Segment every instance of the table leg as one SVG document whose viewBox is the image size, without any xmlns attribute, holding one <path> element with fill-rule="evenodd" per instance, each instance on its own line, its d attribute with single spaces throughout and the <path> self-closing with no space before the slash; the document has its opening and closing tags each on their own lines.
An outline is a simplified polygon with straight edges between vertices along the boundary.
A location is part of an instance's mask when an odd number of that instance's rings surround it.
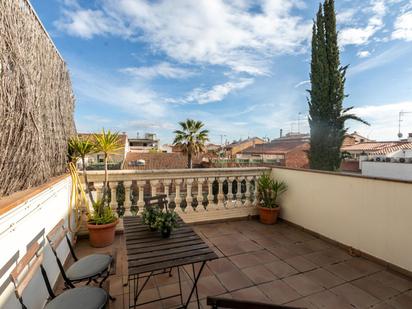
<svg viewBox="0 0 412 309">
<path fill-rule="evenodd" d="M 194 268 L 194 264 L 192 264 L 193 268 L 194 276 L 194 281 L 193 286 L 189 295 L 187 301 L 185 305 L 185 308 L 187 308 L 191 298 L 195 290 L 196 290 L 196 294 L 197 298 L 198 308 L 200 308 L 199 297 L 198 299 L 197 288 L 197 284 L 203 269 L 206 263 L 206 261 L 204 261 L 201 266 L 197 275 L 196 277 L 195 275 Z"/>
</svg>

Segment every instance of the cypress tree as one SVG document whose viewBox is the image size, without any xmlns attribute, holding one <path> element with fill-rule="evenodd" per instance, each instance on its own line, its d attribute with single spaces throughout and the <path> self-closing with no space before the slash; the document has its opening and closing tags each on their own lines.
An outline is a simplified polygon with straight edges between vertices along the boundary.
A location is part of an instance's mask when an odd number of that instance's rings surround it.
<svg viewBox="0 0 412 309">
<path fill-rule="evenodd" d="M 346 96 L 344 92 L 345 77 L 347 66 L 342 67 L 340 63 L 338 42 L 337 42 L 336 19 L 334 7 L 334 0 L 325 0 L 323 6 L 320 4 L 312 30 L 312 47 L 311 70 L 310 76 L 311 86 L 309 93 L 308 103 L 309 107 L 309 122 L 311 134 L 310 147 L 308 155 L 311 169 L 329 170 L 332 171 L 339 169 L 342 160 L 340 150 L 346 133 L 345 122 L 349 119 L 367 123 L 355 115 L 348 113 L 353 107 L 343 108 L 343 101 Z"/>
</svg>

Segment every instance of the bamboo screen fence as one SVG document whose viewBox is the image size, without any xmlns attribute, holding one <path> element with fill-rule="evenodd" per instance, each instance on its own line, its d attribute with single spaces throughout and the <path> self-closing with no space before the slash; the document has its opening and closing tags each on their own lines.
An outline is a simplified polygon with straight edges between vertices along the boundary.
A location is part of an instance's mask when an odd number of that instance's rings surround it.
<svg viewBox="0 0 412 309">
<path fill-rule="evenodd" d="M 73 118 L 74 106 L 74 97 L 68 72 L 65 64 L 29 3 L 24 0 L 8 0 L 0 2 L 0 115 L 0 197 L 44 183 L 52 177 L 65 173 L 66 165 L 67 143 L 70 136 L 76 132 Z"/>
</svg>

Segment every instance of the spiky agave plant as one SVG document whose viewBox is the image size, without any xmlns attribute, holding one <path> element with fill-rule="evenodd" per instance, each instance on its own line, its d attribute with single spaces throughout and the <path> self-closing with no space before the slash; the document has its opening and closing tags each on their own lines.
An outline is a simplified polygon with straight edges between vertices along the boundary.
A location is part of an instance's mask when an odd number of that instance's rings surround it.
<svg viewBox="0 0 412 309">
<path fill-rule="evenodd" d="M 268 173 L 264 173 L 258 180 L 257 184 L 257 188 L 258 200 L 264 208 L 265 207 L 270 208 L 274 208 L 278 207 L 277 202 L 278 197 L 283 193 L 287 191 L 287 186 L 285 182 L 272 179 Z"/>
</svg>

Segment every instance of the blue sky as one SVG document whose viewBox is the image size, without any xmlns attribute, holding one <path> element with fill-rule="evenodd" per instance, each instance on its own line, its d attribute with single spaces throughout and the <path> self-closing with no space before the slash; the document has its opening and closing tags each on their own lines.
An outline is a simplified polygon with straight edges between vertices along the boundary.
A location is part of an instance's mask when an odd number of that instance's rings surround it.
<svg viewBox="0 0 412 309">
<path fill-rule="evenodd" d="M 157 132 L 163 144 L 171 141 L 178 122 L 189 117 L 202 120 L 210 131 L 211 140 L 220 143 L 221 135 L 230 141 L 251 136 L 277 137 L 281 128 L 286 132 L 298 130 L 298 118 L 302 132 L 308 132 L 306 91 L 309 87 L 310 42 L 312 21 L 318 7 L 319 1 L 283 0 L 231 0 L 175 0 L 171 1 L 113 0 L 80 1 L 72 0 L 32 0 L 33 6 L 69 67 L 76 97 L 76 125 L 79 132 L 93 132 L 104 127 L 134 135 L 138 132 Z M 382 140 L 395 140 L 398 130 L 398 115 L 400 111 L 412 111 L 412 0 L 337 0 L 336 5 L 342 65 L 350 64 L 347 76 L 345 106 L 355 106 L 355 113 L 372 123 L 370 127 L 355 123 L 347 123 L 351 131 L 355 130 L 370 138 Z M 412 131 L 412 113 L 404 115 L 400 130 L 405 134 Z"/>
</svg>

